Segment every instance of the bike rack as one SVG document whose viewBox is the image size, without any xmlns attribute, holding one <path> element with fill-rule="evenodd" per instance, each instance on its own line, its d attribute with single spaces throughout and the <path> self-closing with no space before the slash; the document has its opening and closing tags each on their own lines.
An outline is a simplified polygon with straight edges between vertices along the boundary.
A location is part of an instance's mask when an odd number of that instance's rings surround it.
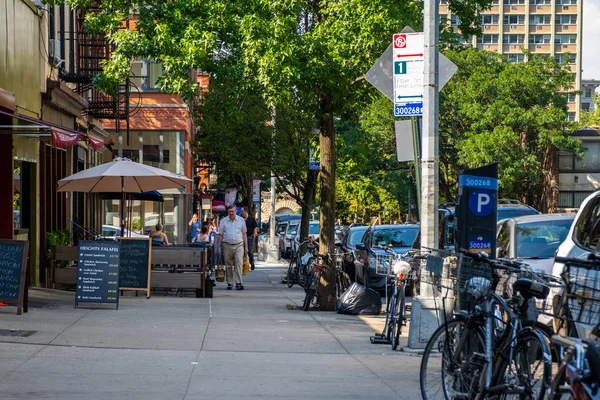
<svg viewBox="0 0 600 400">
<path fill-rule="evenodd" d="M 383 334 L 375 334 L 375 335 L 370 337 L 370 342 L 373 344 L 391 344 L 391 340 L 390 339 L 386 339 Z"/>
</svg>

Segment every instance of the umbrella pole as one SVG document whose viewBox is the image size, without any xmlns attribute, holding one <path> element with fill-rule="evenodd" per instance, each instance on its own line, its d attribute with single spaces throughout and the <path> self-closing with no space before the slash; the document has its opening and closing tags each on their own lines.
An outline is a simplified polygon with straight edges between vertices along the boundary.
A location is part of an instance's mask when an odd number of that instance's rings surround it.
<svg viewBox="0 0 600 400">
<path fill-rule="evenodd" d="M 125 199 L 124 184 L 124 178 L 125 177 L 121 176 L 122 192 L 121 200 L 120 213 L 121 236 L 124 236 L 125 223 L 124 214 Z"/>
</svg>

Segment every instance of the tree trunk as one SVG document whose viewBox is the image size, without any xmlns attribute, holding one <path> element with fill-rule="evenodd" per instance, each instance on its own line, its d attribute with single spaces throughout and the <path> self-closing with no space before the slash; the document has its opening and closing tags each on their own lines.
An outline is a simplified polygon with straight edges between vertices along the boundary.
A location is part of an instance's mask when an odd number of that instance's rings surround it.
<svg viewBox="0 0 600 400">
<path fill-rule="evenodd" d="M 302 214 L 300 229 L 300 242 L 304 241 L 308 236 L 308 231 L 310 219 L 310 212 L 315 200 L 316 188 L 316 183 L 317 173 L 313 170 L 309 170 L 307 174 L 307 179 L 303 189 Z"/>
<path fill-rule="evenodd" d="M 321 114 L 320 127 L 320 177 L 321 181 L 320 196 L 321 203 L 320 208 L 320 253 L 333 255 L 335 248 L 334 234 L 335 230 L 335 201 L 336 197 L 335 184 L 335 133 L 333 109 L 333 102 L 331 96 L 322 93 L 319 97 L 319 106 Z M 322 311 L 334 311 L 337 299 L 335 288 L 335 270 L 334 263 L 330 262 L 326 267 L 323 272 L 317 294 L 317 299 Z"/>
</svg>

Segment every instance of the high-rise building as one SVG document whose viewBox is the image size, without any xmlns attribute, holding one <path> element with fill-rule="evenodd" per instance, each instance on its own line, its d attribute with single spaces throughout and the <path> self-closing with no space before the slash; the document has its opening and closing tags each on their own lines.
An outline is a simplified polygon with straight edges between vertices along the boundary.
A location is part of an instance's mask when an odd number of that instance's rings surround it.
<svg viewBox="0 0 600 400">
<path fill-rule="evenodd" d="M 482 35 L 472 39 L 472 45 L 480 50 L 495 51 L 501 54 L 513 62 L 523 62 L 527 59 L 522 50 L 525 49 L 534 54 L 552 55 L 560 62 L 567 60 L 573 76 L 573 90 L 581 91 L 582 47 L 582 0 L 493 0 L 491 8 L 481 12 L 481 21 Z M 440 21 L 450 21 L 451 26 L 456 27 L 460 22 L 457 16 L 453 15 L 449 9 L 447 0 L 440 0 L 439 7 Z M 580 95 L 570 94 L 568 98 L 568 114 L 570 121 L 578 118 L 581 105 Z"/>
</svg>

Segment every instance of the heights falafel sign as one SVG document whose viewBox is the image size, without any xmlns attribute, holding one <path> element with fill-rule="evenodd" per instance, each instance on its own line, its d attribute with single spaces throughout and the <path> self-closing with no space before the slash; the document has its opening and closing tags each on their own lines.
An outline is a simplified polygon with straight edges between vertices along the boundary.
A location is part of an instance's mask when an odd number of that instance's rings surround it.
<svg viewBox="0 0 600 400">
<path fill-rule="evenodd" d="M 76 308 L 79 302 L 100 303 L 115 303 L 118 309 L 119 279 L 119 253 L 120 245 L 118 242 L 102 241 L 80 241 L 79 250 L 77 282 L 75 304 Z"/>
</svg>

